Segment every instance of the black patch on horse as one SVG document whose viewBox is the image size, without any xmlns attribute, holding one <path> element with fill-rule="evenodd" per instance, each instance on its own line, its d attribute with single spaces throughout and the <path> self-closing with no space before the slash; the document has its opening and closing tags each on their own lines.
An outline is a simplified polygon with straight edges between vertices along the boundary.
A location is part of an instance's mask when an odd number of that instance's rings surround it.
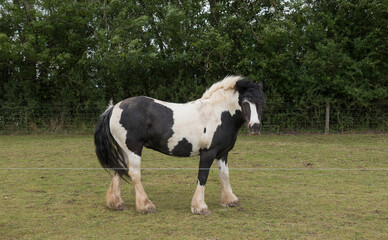
<svg viewBox="0 0 388 240">
<path fill-rule="evenodd" d="M 169 154 L 168 144 L 168 140 L 174 133 L 172 129 L 174 122 L 173 115 L 173 111 L 169 108 L 163 105 L 157 103 L 152 99 L 145 97 L 135 97 L 124 100 L 120 105 L 120 107 L 123 111 L 120 119 L 120 123 L 127 130 L 126 143 L 127 147 L 136 154 L 140 156 L 142 147 L 143 146 L 159 151 L 166 154 Z"/>
<path fill-rule="evenodd" d="M 221 115 L 221 124 L 219 125 L 214 133 L 211 145 L 209 149 L 216 148 L 217 152 L 216 158 L 218 159 L 224 156 L 224 154 L 231 150 L 234 146 L 237 136 L 238 130 L 240 129 L 244 122 L 241 111 L 236 111 L 236 113 L 232 116 L 229 111 L 224 111 Z"/>
<path fill-rule="evenodd" d="M 182 140 L 178 142 L 178 143 L 174 148 L 171 153 L 173 154 L 171 155 L 177 156 L 188 157 L 192 151 L 192 144 L 188 142 L 189 141 L 185 138 L 182 139 Z"/>
<path fill-rule="evenodd" d="M 209 149 L 200 149 L 201 155 L 198 176 L 198 180 L 201 186 L 205 185 L 207 180 L 208 174 L 214 158 L 219 159 L 225 158 L 230 150 L 232 150 L 236 141 L 238 132 L 244 122 L 243 116 L 241 111 L 236 111 L 233 117 L 228 110 L 221 113 L 221 123 L 216 129 L 214 133 L 211 145 Z"/>
</svg>

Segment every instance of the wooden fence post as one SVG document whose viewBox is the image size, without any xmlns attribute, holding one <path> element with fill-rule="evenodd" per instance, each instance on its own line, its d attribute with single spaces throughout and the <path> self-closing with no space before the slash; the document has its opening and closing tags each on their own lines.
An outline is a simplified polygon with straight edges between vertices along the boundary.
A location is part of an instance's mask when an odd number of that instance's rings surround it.
<svg viewBox="0 0 388 240">
<path fill-rule="evenodd" d="M 326 101 L 326 108 L 325 123 L 325 127 L 324 134 L 327 135 L 329 134 L 330 116 L 330 102 L 328 101 Z"/>
</svg>

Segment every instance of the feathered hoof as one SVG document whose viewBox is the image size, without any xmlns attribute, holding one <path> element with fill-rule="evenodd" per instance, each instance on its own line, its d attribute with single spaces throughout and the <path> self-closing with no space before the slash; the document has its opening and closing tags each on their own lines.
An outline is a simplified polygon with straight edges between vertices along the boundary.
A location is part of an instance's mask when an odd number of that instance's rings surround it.
<svg viewBox="0 0 388 240">
<path fill-rule="evenodd" d="M 204 215 L 208 215 L 212 214 L 210 210 L 207 208 L 201 209 L 197 209 L 193 207 L 192 206 L 191 210 L 193 214 Z"/>
<path fill-rule="evenodd" d="M 157 213 L 156 208 L 154 207 L 148 207 L 144 209 L 138 209 L 137 211 L 142 214 L 150 214 Z"/>
<path fill-rule="evenodd" d="M 122 211 L 128 209 L 128 208 L 124 203 L 123 201 L 122 203 L 118 204 L 118 205 L 115 209 L 115 210 Z"/>
<path fill-rule="evenodd" d="M 128 209 L 124 202 L 122 201 L 118 202 L 108 202 L 107 204 L 108 208 L 113 210 L 122 211 L 126 209 Z"/>
<path fill-rule="evenodd" d="M 145 206 L 141 208 L 137 208 L 137 211 L 142 214 L 148 214 L 157 213 L 155 205 L 149 200 L 147 199 L 144 203 Z"/>
<path fill-rule="evenodd" d="M 227 203 L 222 203 L 221 205 L 224 207 L 240 207 L 241 205 L 241 203 L 237 200 L 238 201 L 234 201 Z"/>
</svg>

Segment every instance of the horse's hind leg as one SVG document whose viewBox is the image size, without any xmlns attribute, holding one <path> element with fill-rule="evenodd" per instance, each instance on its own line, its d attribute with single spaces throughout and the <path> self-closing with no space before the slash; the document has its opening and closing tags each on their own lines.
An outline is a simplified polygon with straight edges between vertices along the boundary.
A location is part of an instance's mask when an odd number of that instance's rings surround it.
<svg viewBox="0 0 388 240">
<path fill-rule="evenodd" d="M 116 173 L 115 173 L 112 179 L 111 185 L 110 186 L 107 192 L 106 199 L 107 206 L 112 209 L 121 210 L 127 209 L 123 201 L 120 194 L 120 178 L 118 174 Z"/>
<path fill-rule="evenodd" d="M 154 204 L 149 200 L 147 195 L 145 192 L 141 182 L 141 156 L 138 155 L 128 149 L 125 152 L 126 159 L 128 163 L 128 173 L 134 185 L 135 191 L 136 203 L 136 207 L 137 211 L 144 214 L 147 213 L 154 213 L 156 212 L 156 208 Z"/>
</svg>

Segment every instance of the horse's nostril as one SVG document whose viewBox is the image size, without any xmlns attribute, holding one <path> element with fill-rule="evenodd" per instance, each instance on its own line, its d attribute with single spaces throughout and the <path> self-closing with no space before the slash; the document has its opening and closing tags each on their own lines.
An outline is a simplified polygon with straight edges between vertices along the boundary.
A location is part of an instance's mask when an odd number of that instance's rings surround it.
<svg viewBox="0 0 388 240">
<path fill-rule="evenodd" d="M 257 123 L 251 124 L 252 123 L 248 124 L 249 129 L 252 133 L 256 133 L 260 131 L 261 127 L 261 124 Z"/>
</svg>

